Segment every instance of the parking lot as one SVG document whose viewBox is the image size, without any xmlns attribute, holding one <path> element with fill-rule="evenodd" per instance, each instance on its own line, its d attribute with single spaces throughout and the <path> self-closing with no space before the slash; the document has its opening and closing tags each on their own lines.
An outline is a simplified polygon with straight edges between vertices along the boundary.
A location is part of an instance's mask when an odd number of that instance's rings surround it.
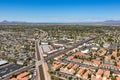
<svg viewBox="0 0 120 80">
<path fill-rule="evenodd" d="M 0 69 L 0 77 L 1 77 L 9 73 L 18 69 L 22 67 L 22 66 L 15 64 L 11 64 L 9 65 L 4 67 Z"/>
</svg>

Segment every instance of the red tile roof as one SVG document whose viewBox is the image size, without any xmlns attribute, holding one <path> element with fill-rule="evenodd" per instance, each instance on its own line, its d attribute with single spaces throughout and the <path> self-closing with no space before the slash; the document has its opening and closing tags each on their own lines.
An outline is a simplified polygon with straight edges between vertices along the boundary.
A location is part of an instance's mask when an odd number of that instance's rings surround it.
<svg viewBox="0 0 120 80">
<path fill-rule="evenodd" d="M 17 76 L 17 79 L 20 79 L 29 75 L 31 73 L 27 72 L 23 72 L 25 73 L 21 73 L 21 74 Z"/>
</svg>

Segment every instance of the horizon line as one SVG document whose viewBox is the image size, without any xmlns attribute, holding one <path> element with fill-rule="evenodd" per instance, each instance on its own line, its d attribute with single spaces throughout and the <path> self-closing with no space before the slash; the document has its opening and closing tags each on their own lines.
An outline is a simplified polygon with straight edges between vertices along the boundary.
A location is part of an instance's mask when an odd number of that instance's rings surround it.
<svg viewBox="0 0 120 80">
<path fill-rule="evenodd" d="M 120 21 L 120 20 L 115 19 L 117 20 L 113 19 L 115 20 L 110 19 L 112 20 L 104 20 L 94 21 L 90 20 L 92 21 L 63 21 L 65 22 L 59 21 L 42 21 L 44 22 L 40 21 L 24 21 L 20 20 L 22 21 L 18 20 L 10 20 L 12 21 L 8 20 L 0 20 L 0 24 L 2 22 L 11 22 L 9 23 L 14 22 L 29 23 L 92 23 L 99 22 L 112 21 Z"/>
</svg>

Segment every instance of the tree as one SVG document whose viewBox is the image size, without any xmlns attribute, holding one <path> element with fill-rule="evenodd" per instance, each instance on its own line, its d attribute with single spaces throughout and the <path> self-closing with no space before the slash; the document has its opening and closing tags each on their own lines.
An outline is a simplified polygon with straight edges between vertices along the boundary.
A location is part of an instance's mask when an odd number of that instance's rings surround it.
<svg viewBox="0 0 120 80">
<path fill-rule="evenodd" d="M 120 56 L 120 52 L 118 52 L 117 55 L 118 58 Z"/>
<path fill-rule="evenodd" d="M 115 62 L 114 65 L 117 66 L 117 62 Z"/>
<path fill-rule="evenodd" d="M 110 58 L 115 60 L 115 57 L 114 56 L 110 56 L 112 57 Z"/>
<path fill-rule="evenodd" d="M 79 56 L 77 55 L 75 55 L 74 58 L 79 58 Z"/>
<path fill-rule="evenodd" d="M 91 76 L 92 75 L 88 74 L 88 78 L 91 78 Z"/>
<path fill-rule="evenodd" d="M 72 80 L 72 77 L 69 77 L 69 80 Z"/>
<path fill-rule="evenodd" d="M 116 80 L 116 77 L 111 77 L 111 80 Z"/>
</svg>

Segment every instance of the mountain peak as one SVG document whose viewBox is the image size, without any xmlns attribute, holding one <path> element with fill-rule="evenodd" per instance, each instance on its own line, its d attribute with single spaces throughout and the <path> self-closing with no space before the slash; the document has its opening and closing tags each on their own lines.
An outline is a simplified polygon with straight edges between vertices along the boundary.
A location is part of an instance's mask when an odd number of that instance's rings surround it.
<svg viewBox="0 0 120 80">
<path fill-rule="evenodd" d="M 8 23 L 10 21 L 4 20 L 3 19 L 2 23 Z"/>
<path fill-rule="evenodd" d="M 120 22 L 120 20 L 105 20 L 107 21 L 103 21 L 106 22 Z"/>
</svg>

